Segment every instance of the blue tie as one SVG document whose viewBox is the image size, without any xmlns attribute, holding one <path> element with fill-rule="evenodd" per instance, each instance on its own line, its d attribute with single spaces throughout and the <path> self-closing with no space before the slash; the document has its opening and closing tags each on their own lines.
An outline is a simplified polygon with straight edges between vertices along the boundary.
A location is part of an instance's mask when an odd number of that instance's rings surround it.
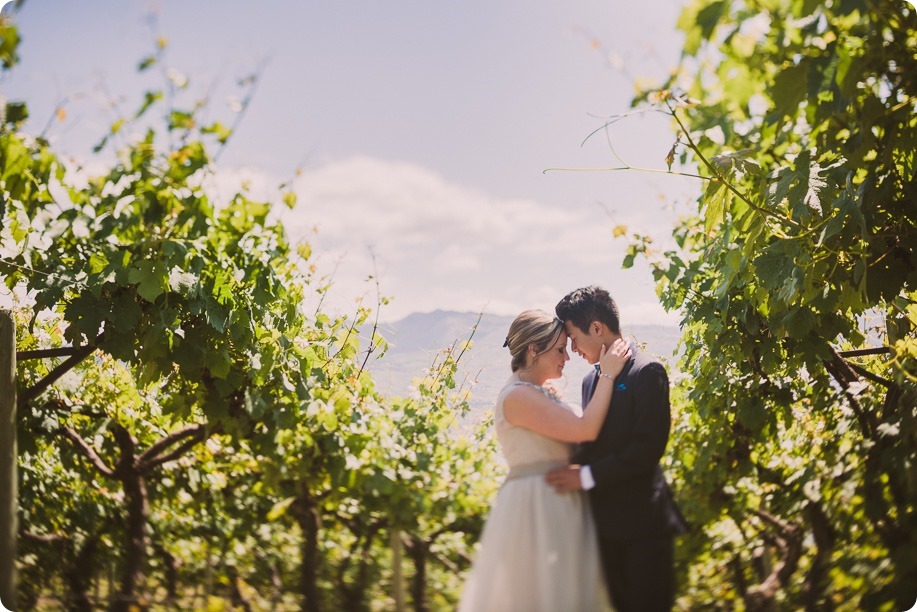
<svg viewBox="0 0 917 612">
<path fill-rule="evenodd" d="M 595 392 L 596 387 L 599 379 L 599 375 L 601 374 L 601 369 L 599 364 L 594 364 L 596 375 L 594 378 L 590 387 L 590 392 L 586 401 L 591 400 L 592 396 Z M 583 410 L 587 407 L 584 405 Z"/>
</svg>

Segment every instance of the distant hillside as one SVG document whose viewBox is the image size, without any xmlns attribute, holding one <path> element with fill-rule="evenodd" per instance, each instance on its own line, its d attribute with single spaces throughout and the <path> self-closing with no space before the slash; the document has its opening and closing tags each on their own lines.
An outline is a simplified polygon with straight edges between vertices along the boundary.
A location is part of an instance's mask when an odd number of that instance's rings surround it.
<svg viewBox="0 0 917 612">
<path fill-rule="evenodd" d="M 390 349 L 382 358 L 371 363 L 370 369 L 379 388 L 385 394 L 406 395 L 414 378 L 421 377 L 425 369 L 429 367 L 438 351 L 453 344 L 457 340 L 467 340 L 478 317 L 477 313 L 466 313 L 447 311 L 437 311 L 429 313 L 414 313 L 395 323 L 381 325 L 381 333 L 390 343 Z M 472 405 L 485 406 L 492 402 L 510 374 L 508 349 L 502 346 L 513 317 L 484 314 L 472 338 L 472 346 L 461 359 L 459 380 L 474 381 Z M 637 325 L 624 328 L 625 335 L 635 337 L 639 343 L 645 343 L 645 350 L 671 362 L 680 335 L 679 328 L 657 325 Z M 579 404 L 580 379 L 588 372 L 589 365 L 576 355 L 572 355 L 565 371 L 566 384 L 565 399 L 572 403 Z M 368 339 L 372 328 L 363 328 L 363 336 Z"/>
</svg>

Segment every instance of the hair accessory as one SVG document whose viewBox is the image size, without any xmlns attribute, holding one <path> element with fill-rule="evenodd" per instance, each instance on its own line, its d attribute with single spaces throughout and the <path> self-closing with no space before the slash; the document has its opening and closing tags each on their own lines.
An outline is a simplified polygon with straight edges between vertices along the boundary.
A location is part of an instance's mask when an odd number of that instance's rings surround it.
<svg viewBox="0 0 917 612">
<path fill-rule="evenodd" d="M 503 347 L 508 347 L 509 338 L 508 334 L 503 344 Z"/>
</svg>

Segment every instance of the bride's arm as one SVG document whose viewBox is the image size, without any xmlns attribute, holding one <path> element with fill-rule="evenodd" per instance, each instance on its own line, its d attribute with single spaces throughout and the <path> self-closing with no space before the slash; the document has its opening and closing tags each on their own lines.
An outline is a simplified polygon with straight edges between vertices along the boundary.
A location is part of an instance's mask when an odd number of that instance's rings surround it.
<svg viewBox="0 0 917 612">
<path fill-rule="evenodd" d="M 620 372 L 630 355 L 629 345 L 622 341 L 618 341 L 607 354 L 604 350 L 600 362 L 603 373 L 611 377 L 601 376 L 598 381 L 595 393 L 585 410 L 583 416 L 579 417 L 568 409 L 534 388 L 520 385 L 510 391 L 504 399 L 504 416 L 510 424 L 525 428 L 550 438 L 565 442 L 579 442 L 595 440 L 607 413 L 612 395 L 613 379 Z"/>
</svg>

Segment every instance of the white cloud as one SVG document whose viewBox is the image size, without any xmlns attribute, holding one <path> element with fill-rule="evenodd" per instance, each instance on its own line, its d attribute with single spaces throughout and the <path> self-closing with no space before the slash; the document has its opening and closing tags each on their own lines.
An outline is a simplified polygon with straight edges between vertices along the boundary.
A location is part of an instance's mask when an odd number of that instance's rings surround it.
<svg viewBox="0 0 917 612">
<path fill-rule="evenodd" d="M 441 177 L 424 168 L 403 162 L 389 162 L 366 157 L 355 157 L 327 164 L 304 174 L 294 185 L 300 202 L 288 220 L 291 229 L 317 225 L 323 241 L 333 243 L 358 241 L 372 243 L 396 262 L 413 255 L 417 247 L 426 251 L 432 244 L 463 245 L 467 249 L 486 249 L 527 239 L 531 229 L 540 229 L 553 220 L 558 221 L 566 218 L 537 202 L 518 200 L 500 200 L 447 182 Z"/>
<path fill-rule="evenodd" d="M 292 184 L 298 200 L 294 210 L 276 207 L 291 237 L 311 241 L 316 264 L 324 274 L 335 270 L 333 295 L 325 304 L 342 310 L 353 309 L 353 299 L 363 296 L 373 302 L 375 285 L 366 279 L 376 271 L 383 295 L 394 298 L 382 316 L 393 321 L 410 313 L 444 309 L 512 314 L 533 307 L 551 310 L 558 299 L 568 291 L 586 284 L 600 284 L 612 290 L 631 322 L 664 318 L 647 277 L 637 279 L 635 271 L 619 271 L 625 243 L 612 239 L 610 220 L 597 209 L 554 207 L 532 199 L 503 199 L 469 189 L 416 164 L 358 156 L 332 161 L 306 171 Z M 227 199 L 244 180 L 252 197 L 278 200 L 276 186 L 283 182 L 251 168 L 224 171 L 210 181 L 210 189 Z"/>
<path fill-rule="evenodd" d="M 682 318 L 681 314 L 676 312 L 670 313 L 665 311 L 658 302 L 642 302 L 635 304 L 628 304 L 626 308 L 622 313 L 624 320 L 624 326 L 631 325 L 657 325 L 678 326 Z"/>
<path fill-rule="evenodd" d="M 381 315 L 392 322 L 410 313 L 442 309 L 512 315 L 531 307 L 550 311 L 566 292 L 589 283 L 607 287 L 617 300 L 626 324 L 653 323 L 677 324 L 678 316 L 665 313 L 656 299 L 646 266 L 637 266 L 631 271 L 619 270 L 625 243 L 612 239 L 612 221 L 599 208 L 551 206 L 533 199 L 504 199 L 469 189 L 417 165 L 362 156 L 330 161 L 303 173 L 292 185 L 299 201 L 292 211 L 281 204 L 278 187 L 284 180 L 252 167 L 222 169 L 205 177 L 205 188 L 217 205 L 226 202 L 243 187 L 250 198 L 276 202 L 275 210 L 284 223 L 292 241 L 306 240 L 313 244 L 313 261 L 322 274 L 333 275 L 334 286 L 324 305 L 339 312 L 354 311 L 356 298 L 374 305 L 376 285 L 368 277 L 377 275 L 383 295 L 393 299 Z M 71 167 L 71 179 L 81 182 L 101 169 L 84 164 L 79 169 Z M 11 296 L 0 296 L 0 301 L 11 301 Z"/>
<path fill-rule="evenodd" d="M 444 273 L 455 272 L 473 272 L 480 271 L 483 266 L 482 258 L 476 253 L 474 249 L 464 249 L 458 245 L 449 245 L 442 251 L 435 256 L 433 263 L 434 267 Z"/>
</svg>

